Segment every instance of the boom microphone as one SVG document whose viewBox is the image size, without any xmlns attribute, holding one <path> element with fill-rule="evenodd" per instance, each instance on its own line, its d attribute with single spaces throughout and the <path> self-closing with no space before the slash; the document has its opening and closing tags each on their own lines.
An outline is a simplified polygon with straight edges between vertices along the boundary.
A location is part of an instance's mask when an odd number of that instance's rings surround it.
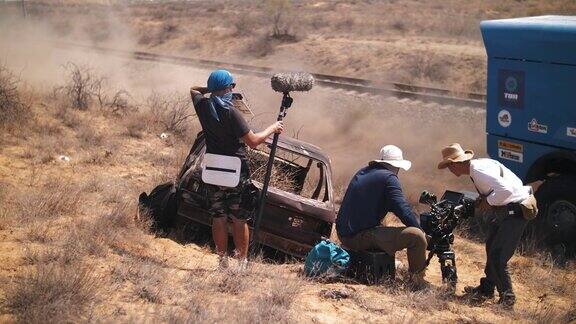
<svg viewBox="0 0 576 324">
<path fill-rule="evenodd" d="M 277 120 L 282 121 L 293 102 L 293 98 L 289 95 L 291 91 L 307 91 L 311 90 L 314 84 L 314 78 L 311 74 L 303 72 L 296 72 L 294 73 L 278 73 L 272 76 L 271 81 L 272 90 L 283 93 L 282 102 Z M 254 223 L 254 228 L 252 233 L 251 250 L 251 256 L 254 252 L 254 248 L 258 245 L 258 235 L 261 222 L 263 216 L 264 206 L 271 177 L 273 164 L 275 158 L 276 150 L 279 138 L 279 134 L 275 132 L 273 139 L 268 158 L 267 167 L 261 191 L 259 197 L 259 202 Z"/>
<path fill-rule="evenodd" d="M 307 91 L 311 90 L 314 84 L 314 78 L 311 74 L 303 72 L 294 72 L 292 73 L 278 73 L 272 76 L 271 81 L 271 86 L 274 91 L 284 93 L 288 93 L 294 91 Z"/>
</svg>

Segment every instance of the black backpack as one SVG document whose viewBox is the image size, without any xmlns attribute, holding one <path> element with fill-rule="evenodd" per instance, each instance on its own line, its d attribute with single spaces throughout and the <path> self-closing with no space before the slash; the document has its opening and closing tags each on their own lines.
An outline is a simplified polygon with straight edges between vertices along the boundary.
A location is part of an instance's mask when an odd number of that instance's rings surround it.
<svg viewBox="0 0 576 324">
<path fill-rule="evenodd" d="M 173 225 L 177 212 L 177 205 L 176 192 L 173 182 L 168 182 L 159 185 L 152 190 L 149 195 L 144 192 L 141 193 L 139 197 L 139 211 L 140 215 L 148 214 L 153 221 L 152 228 L 154 230 L 161 230 L 166 231 Z"/>
</svg>

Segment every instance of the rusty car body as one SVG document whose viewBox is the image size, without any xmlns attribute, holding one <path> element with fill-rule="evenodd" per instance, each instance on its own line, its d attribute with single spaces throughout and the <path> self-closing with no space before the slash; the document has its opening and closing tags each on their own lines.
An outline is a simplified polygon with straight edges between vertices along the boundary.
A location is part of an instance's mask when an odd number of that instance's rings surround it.
<svg viewBox="0 0 576 324">
<path fill-rule="evenodd" d="M 269 188 L 257 243 L 296 257 L 304 257 L 316 243 L 324 237 L 330 236 L 335 218 L 335 209 L 332 184 L 332 173 L 330 159 L 317 146 L 292 138 L 281 136 L 278 143 L 277 153 L 274 162 L 273 180 Z M 211 218 L 207 210 L 206 186 L 201 180 L 201 163 L 206 149 L 204 136 L 201 132 L 197 137 L 176 181 L 177 218 L 180 222 L 184 221 L 211 226 Z M 248 151 L 248 158 L 250 166 L 252 183 L 260 189 L 271 141 L 267 140 L 266 145 Z M 250 230 L 253 224 L 249 222 Z"/>
</svg>

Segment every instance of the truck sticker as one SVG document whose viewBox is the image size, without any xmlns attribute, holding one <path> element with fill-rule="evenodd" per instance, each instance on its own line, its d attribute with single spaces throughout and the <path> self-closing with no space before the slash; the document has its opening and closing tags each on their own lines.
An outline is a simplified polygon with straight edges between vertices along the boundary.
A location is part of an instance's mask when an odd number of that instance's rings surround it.
<svg viewBox="0 0 576 324">
<path fill-rule="evenodd" d="M 505 128 L 510 126 L 512 121 L 511 120 L 511 115 L 509 111 L 505 110 L 501 110 L 498 115 L 498 121 L 500 125 L 501 126 Z"/>
<path fill-rule="evenodd" d="M 549 133 L 548 132 L 548 126 L 543 124 L 538 123 L 537 119 L 533 118 L 528 124 L 528 130 L 532 132 L 535 132 L 545 134 Z"/>
<path fill-rule="evenodd" d="M 566 135 L 570 137 L 576 137 L 576 128 L 568 127 L 567 126 L 567 130 Z"/>
<path fill-rule="evenodd" d="M 523 109 L 524 99 L 524 71 L 500 70 L 498 72 L 499 96 L 499 105 L 503 107 L 521 109 Z"/>
<path fill-rule="evenodd" d="M 521 144 L 516 143 L 502 140 L 498 140 L 498 147 L 502 149 L 509 150 L 515 152 L 522 153 L 523 151 L 523 145 Z"/>
<path fill-rule="evenodd" d="M 499 157 L 503 159 L 509 160 L 520 163 L 523 163 L 523 153 L 516 152 L 509 150 L 499 148 L 498 151 Z"/>
</svg>

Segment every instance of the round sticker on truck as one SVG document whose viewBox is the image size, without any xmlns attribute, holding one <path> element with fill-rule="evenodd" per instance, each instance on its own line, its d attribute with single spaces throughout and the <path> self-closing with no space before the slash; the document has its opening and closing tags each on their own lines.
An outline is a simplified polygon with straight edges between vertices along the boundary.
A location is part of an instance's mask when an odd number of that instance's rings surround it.
<svg viewBox="0 0 576 324">
<path fill-rule="evenodd" d="M 505 110 L 501 110 L 498 115 L 498 121 L 500 125 L 501 126 L 505 128 L 509 127 L 511 124 L 511 115 L 509 111 Z"/>
</svg>

